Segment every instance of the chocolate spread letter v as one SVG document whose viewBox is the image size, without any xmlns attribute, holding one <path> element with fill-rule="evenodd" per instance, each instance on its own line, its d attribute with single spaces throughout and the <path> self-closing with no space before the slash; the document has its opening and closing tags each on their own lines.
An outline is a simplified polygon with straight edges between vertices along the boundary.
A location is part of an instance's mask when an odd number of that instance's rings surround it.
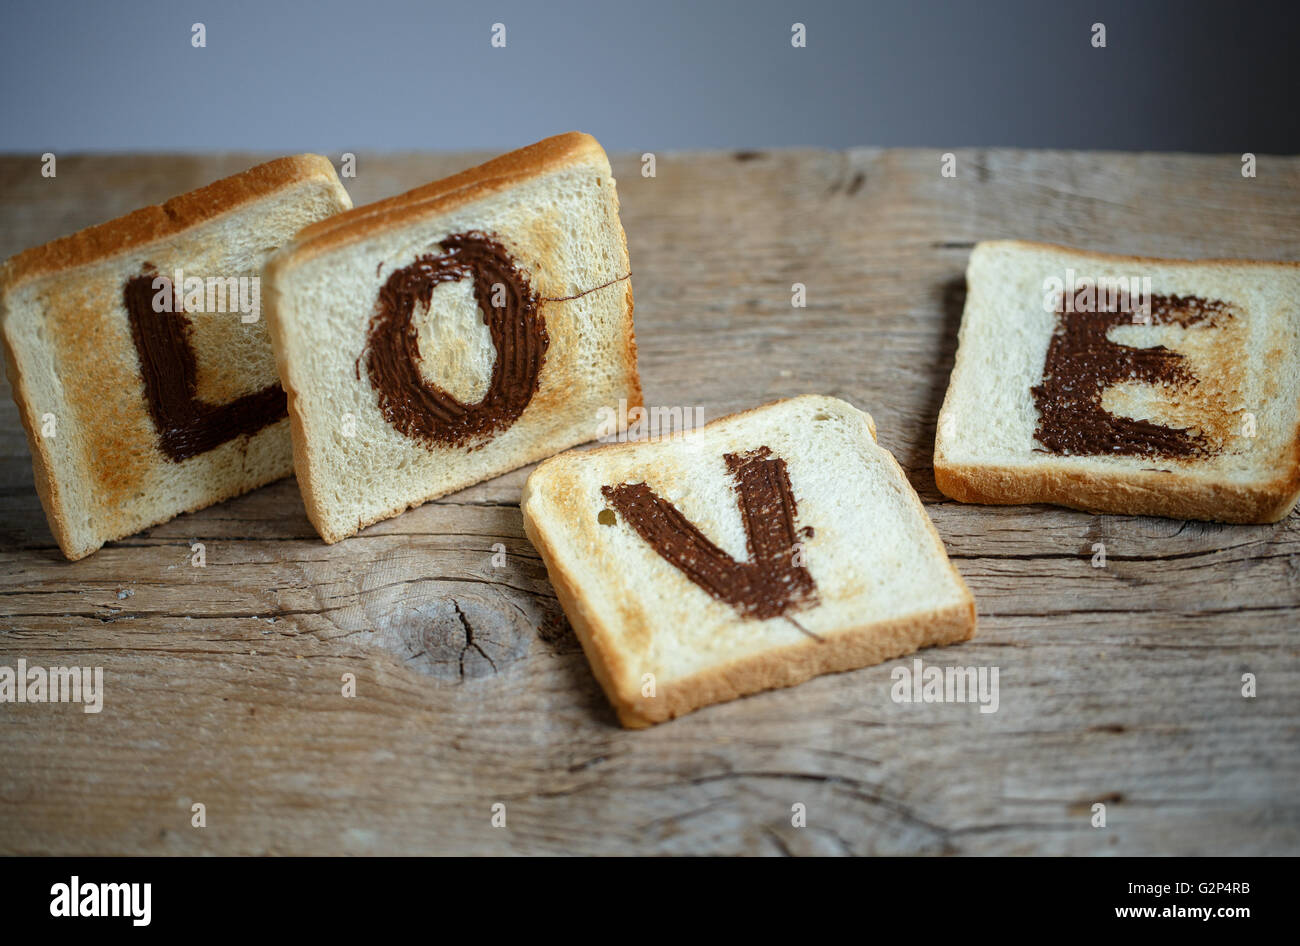
<svg viewBox="0 0 1300 946">
<path fill-rule="evenodd" d="M 190 341 L 191 322 L 182 311 L 179 297 L 174 296 L 173 312 L 158 313 L 153 307 L 155 274 L 148 272 L 128 280 L 124 289 L 124 301 L 144 383 L 147 406 L 158 433 L 161 451 L 172 461 L 180 462 L 212 449 L 242 434 L 252 434 L 287 415 L 286 396 L 277 383 L 223 405 L 211 405 L 197 398 L 198 363 Z"/>
<path fill-rule="evenodd" d="M 726 602 L 746 617 L 762 619 L 773 618 L 816 603 L 816 588 L 809 569 L 795 561 L 800 537 L 812 537 L 812 527 L 797 531 L 794 524 L 797 508 L 784 459 L 773 457 L 769 448 L 763 446 L 749 453 L 724 455 L 727 467 L 736 484 L 749 556 L 747 561 L 738 561 L 711 542 L 670 503 L 658 496 L 644 482 L 602 487 L 602 493 L 614 508 L 657 553 L 714 598 Z"/>
<path fill-rule="evenodd" d="M 381 289 L 367 335 L 366 364 L 370 383 L 378 393 L 380 409 L 390 426 L 427 447 L 468 445 L 508 428 L 524 411 L 536 391 L 549 340 L 536 295 L 501 243 L 482 233 L 471 232 L 447 237 L 439 242 L 445 253 L 422 256 L 410 265 L 393 272 Z M 417 300 L 427 308 L 436 285 L 469 277 L 473 282 L 473 291 L 496 352 L 487 394 L 477 404 L 465 404 L 421 375 L 418 329 L 412 322 Z"/>
</svg>

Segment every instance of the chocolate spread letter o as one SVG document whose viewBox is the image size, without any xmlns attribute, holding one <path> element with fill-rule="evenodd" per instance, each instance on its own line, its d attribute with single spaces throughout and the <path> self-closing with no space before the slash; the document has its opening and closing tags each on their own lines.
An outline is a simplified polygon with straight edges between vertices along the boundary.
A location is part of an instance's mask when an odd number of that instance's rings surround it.
<svg viewBox="0 0 1300 946">
<path fill-rule="evenodd" d="M 1205 456 L 1215 452 L 1213 445 L 1201 434 L 1113 414 L 1101 405 L 1106 388 L 1119 383 L 1135 381 L 1188 389 L 1198 383 L 1182 355 L 1163 346 L 1136 348 L 1112 342 L 1107 336 L 1111 328 L 1133 324 L 1131 307 L 1092 305 L 1100 311 L 1078 311 L 1085 306 L 1076 295 L 1074 310 L 1067 313 L 1064 298 L 1058 307 L 1056 327 L 1044 363 L 1042 382 L 1030 390 L 1040 415 L 1034 436 L 1048 452 L 1066 455 L 1130 455 L 1178 458 Z M 1153 295 L 1151 299 L 1151 325 L 1176 324 L 1186 327 L 1203 322 L 1213 328 L 1218 318 L 1232 318 L 1225 303 L 1194 297 Z"/>
<path fill-rule="evenodd" d="M 172 461 L 177 463 L 212 449 L 242 434 L 252 434 L 287 415 L 286 396 L 277 383 L 223 405 L 212 405 L 197 399 L 197 361 L 190 340 L 191 322 L 182 311 L 179 297 L 174 295 L 173 311 L 161 313 L 153 309 L 155 275 L 148 271 L 127 281 L 124 290 L 124 301 L 144 383 L 146 404 L 159 436 L 160 450 Z"/>
<path fill-rule="evenodd" d="M 773 457 L 768 446 L 747 453 L 724 455 L 725 463 L 736 484 L 748 550 L 748 561 L 738 561 L 711 542 L 670 503 L 657 495 L 644 482 L 601 487 L 603 495 L 644 541 L 685 576 L 716 599 L 726 602 L 747 618 L 773 618 L 816 603 L 816 587 L 810 572 L 801 564 L 795 564 L 797 542 L 813 533 L 811 528 L 796 530 L 794 523 L 797 509 L 784 459 Z"/>
<path fill-rule="evenodd" d="M 520 416 L 539 387 L 539 378 L 549 340 L 536 295 L 503 246 L 483 233 L 471 232 L 447 237 L 439 242 L 444 253 L 426 255 L 392 274 L 381 289 L 367 335 L 365 358 L 369 381 L 378 394 L 380 410 L 391 427 L 427 447 L 468 445 L 508 428 Z M 496 355 L 487 392 L 477 404 L 466 404 L 421 376 L 418 328 L 412 323 L 417 301 L 428 307 L 435 285 L 472 278 L 474 295 L 490 333 Z M 493 293 L 496 285 L 504 287 L 504 294 Z"/>
</svg>

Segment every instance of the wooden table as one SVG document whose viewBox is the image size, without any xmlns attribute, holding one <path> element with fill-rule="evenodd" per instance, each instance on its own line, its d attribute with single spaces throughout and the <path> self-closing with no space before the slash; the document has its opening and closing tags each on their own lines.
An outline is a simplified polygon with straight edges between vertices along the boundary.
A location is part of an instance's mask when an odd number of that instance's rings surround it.
<svg viewBox="0 0 1300 946">
<path fill-rule="evenodd" d="M 383 523 L 331 548 L 315 538 L 292 479 L 158 527 L 70 565 L 58 554 L 38 504 L 27 448 L 6 388 L 0 413 L 0 664 L 103 666 L 106 696 L 98 716 L 73 705 L 0 705 L 0 850 L 12 853 L 204 853 L 1297 854 L 1300 846 L 1300 516 L 1258 528 L 1086 514 L 1045 507 L 992 508 L 954 504 L 936 492 L 930 464 L 935 422 L 954 356 L 968 252 L 976 239 L 1022 237 L 1145 255 L 1300 258 L 1300 159 L 1260 157 L 1257 179 L 1243 179 L 1239 157 L 959 150 L 956 179 L 943 179 L 936 150 L 658 154 L 656 178 L 642 178 L 639 154 L 614 157 L 634 273 L 640 363 L 648 404 L 703 406 L 708 418 L 801 392 L 833 394 L 868 410 L 909 475 L 979 603 L 979 634 L 971 644 L 922 654 L 927 663 L 1000 667 L 1000 710 L 986 715 L 970 704 L 898 704 L 889 699 L 893 662 L 714 707 L 641 733 L 618 728 L 520 525 L 521 470 Z M 0 255 L 17 250 L 248 167 L 256 155 L 60 157 L 57 179 L 42 179 L 37 157 L 0 158 Z M 474 164 L 481 155 L 361 155 L 349 187 L 358 205 Z M 807 308 L 791 308 L 792 283 L 807 284 Z M 206 544 L 206 568 L 189 565 L 194 541 Z M 1257 675 L 1258 697 L 1243 699 L 1241 676 Z M 491 567 L 492 544 L 508 548 L 506 568 Z M 791 827 L 794 804 L 807 806 L 807 827 Z M 1096 542 L 1107 545 L 1106 568 L 1091 567 Z M 205 805 L 206 828 L 191 827 L 193 803 Z M 1106 827 L 1091 826 L 1096 802 L 1106 804 Z M 341 695 L 346 673 L 357 676 L 356 698 Z M 494 804 L 505 804 L 506 826 L 492 825 Z M 471 625 L 448 619 L 454 599 Z"/>
</svg>

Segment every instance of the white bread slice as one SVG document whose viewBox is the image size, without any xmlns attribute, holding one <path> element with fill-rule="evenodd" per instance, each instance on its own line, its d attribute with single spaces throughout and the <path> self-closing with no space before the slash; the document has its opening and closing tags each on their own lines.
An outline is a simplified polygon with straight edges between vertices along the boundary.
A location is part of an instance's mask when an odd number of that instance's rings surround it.
<svg viewBox="0 0 1300 946">
<path fill-rule="evenodd" d="M 268 317 L 282 380 L 288 393 L 297 474 L 309 518 L 326 542 L 335 542 L 383 518 L 597 437 L 599 408 L 640 405 L 629 266 L 614 180 L 605 153 L 591 136 L 573 133 L 554 137 L 400 196 L 352 211 L 307 229 L 267 265 Z M 457 260 L 490 243 L 507 261 L 457 269 Z M 527 287 L 498 297 L 493 287 L 505 287 L 511 264 Z M 380 356 L 386 359 L 380 379 L 399 378 L 383 397 L 371 371 Z M 433 288 L 419 273 L 451 273 Z M 406 299 L 406 323 L 396 317 L 394 299 Z M 494 341 L 488 315 L 501 319 L 501 337 Z M 530 326 L 544 327 L 544 346 Z M 495 418 L 476 427 L 464 420 Z M 511 412 L 492 406 L 510 401 Z"/>
<path fill-rule="evenodd" d="M 0 276 L 0 308 L 7 370 L 33 457 L 36 485 L 53 534 L 66 557 L 76 560 L 117 539 L 288 475 L 293 465 L 289 429 L 264 319 L 213 296 L 213 311 L 187 311 L 183 317 L 149 311 L 156 320 L 132 322 L 125 299 L 128 282 L 152 272 L 173 279 L 177 270 L 200 279 L 259 278 L 266 258 L 302 227 L 352 206 L 328 159 L 310 154 L 280 158 L 191 192 L 21 253 L 6 263 Z M 153 385 L 147 384 L 133 324 L 172 328 L 181 345 L 193 358 L 157 357 Z M 185 392 L 185 377 L 193 384 L 193 399 L 175 398 L 169 411 L 194 411 L 195 424 L 172 424 L 169 455 L 147 396 L 161 385 Z M 248 406 L 232 426 L 212 429 L 249 431 L 226 438 L 206 438 L 200 429 L 222 411 Z M 244 298 L 251 309 L 253 282 Z"/>
<path fill-rule="evenodd" d="M 522 507 L 526 532 L 541 554 L 562 606 L 623 725 L 639 729 L 714 703 L 771 688 L 795 685 L 820 674 L 871 665 L 929 646 L 967 640 L 976 632 L 975 604 L 917 496 L 893 456 L 877 444 L 871 417 L 836 398 L 807 395 L 734 414 L 672 439 L 571 451 L 542 463 L 525 484 Z M 657 551 L 630 518 L 648 521 L 628 500 L 647 500 L 646 488 L 676 510 L 716 548 L 713 556 L 692 545 L 676 565 Z M 737 580 L 731 592 L 708 591 L 685 571 L 716 559 L 717 549 L 735 561 L 725 565 Z M 741 498 L 742 480 L 756 484 L 747 507 Z M 790 496 L 778 501 L 783 466 Z M 794 508 L 793 521 L 785 525 L 778 509 Z M 653 675 L 654 696 L 647 696 L 647 674 Z M 745 561 L 767 565 L 745 571 Z"/>
<path fill-rule="evenodd" d="M 1002 504 L 1046 502 L 1097 512 L 1251 523 L 1276 521 L 1287 515 L 1300 495 L 1300 264 L 1223 260 L 1180 261 L 1106 255 L 1035 243 L 1001 241 L 979 243 L 971 254 L 957 359 L 937 426 L 934 465 L 937 487 L 957 501 Z M 1145 278 L 1156 304 L 1149 318 L 1131 305 L 1110 306 L 1117 319 L 1089 344 L 1073 349 L 1103 356 L 1106 367 L 1077 375 L 1080 358 L 1070 353 L 1058 325 L 1076 332 L 1103 313 L 1055 312 L 1062 290 L 1052 279 L 1065 285 L 1122 278 L 1141 295 Z M 1056 414 L 1062 403 L 1086 403 L 1094 405 L 1085 412 Z M 1059 352 L 1058 367 L 1044 375 L 1049 352 Z M 1041 410 L 1035 389 L 1045 392 Z"/>
</svg>

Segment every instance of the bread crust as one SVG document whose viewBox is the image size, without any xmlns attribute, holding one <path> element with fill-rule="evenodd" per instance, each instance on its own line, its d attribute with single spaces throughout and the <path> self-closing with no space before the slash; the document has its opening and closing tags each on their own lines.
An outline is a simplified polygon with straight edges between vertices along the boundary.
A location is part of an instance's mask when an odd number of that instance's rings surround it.
<svg viewBox="0 0 1300 946">
<path fill-rule="evenodd" d="M 1217 264 L 1230 265 L 1234 268 L 1244 266 L 1271 268 L 1276 267 L 1300 268 L 1300 261 L 1278 261 L 1239 259 L 1220 257 L 1190 258 L 1155 257 L 1106 253 L 1101 251 L 1084 250 L 1048 242 L 1007 239 L 979 241 L 978 246 L 989 247 L 1015 247 L 1060 252 L 1103 262 L 1122 264 L 1147 263 L 1157 265 L 1179 265 L 1192 264 L 1210 266 Z"/>
<path fill-rule="evenodd" d="M 1146 515 L 1241 524 L 1269 524 L 1286 518 L 1300 499 L 1300 420 L 1292 432 L 1286 466 L 1269 480 L 1255 483 L 1235 483 L 1177 470 L 1157 470 L 1104 472 L 1076 469 L 1048 457 L 1022 466 L 951 463 L 944 454 L 941 436 L 936 436 L 933 465 L 937 488 L 945 495 L 959 502 L 1001 505 L 1047 503 L 1097 514 Z M 1300 261 L 1245 260 L 1224 258 L 1180 259 L 1115 254 L 1079 249 L 1050 243 L 1018 240 L 980 241 L 979 247 L 1006 247 L 1049 251 L 1118 266 L 1165 266 L 1190 264 L 1211 269 L 1220 267 L 1300 270 Z M 951 382 L 936 426 L 940 428 L 953 392 Z M 1295 404 L 1295 414 L 1300 419 L 1300 403 Z"/>
<path fill-rule="evenodd" d="M 4 337 L 3 349 L 6 371 L 32 457 L 35 486 L 49 526 L 62 553 L 71 561 L 80 560 L 95 550 L 77 547 L 67 526 L 67 516 L 58 483 L 53 474 L 46 446 L 35 425 L 36 415 L 31 403 L 26 381 L 17 363 L 15 355 L 6 333 L 0 332 Z"/>
<path fill-rule="evenodd" d="M 659 685 L 655 697 L 643 697 L 634 684 L 630 689 L 621 684 L 628 679 L 626 662 L 607 623 L 585 602 L 577 576 L 570 570 L 529 509 L 529 498 L 546 475 L 547 467 L 572 460 L 571 454 L 562 454 L 542 463 L 525 484 L 521 504 L 526 535 L 541 555 L 557 597 L 580 642 L 596 677 L 624 728 L 642 729 L 712 704 L 771 689 L 793 686 L 823 674 L 861 668 L 909 654 L 921 648 L 970 640 L 977 631 L 977 612 L 973 593 L 944 551 L 945 565 L 962 592 L 962 602 L 885 621 L 869 622 L 838 632 L 823 641 L 803 640 L 790 646 L 769 650 Z M 781 399 L 721 417 L 706 424 L 702 430 L 800 398 Z M 930 538 L 942 550 L 942 538 L 913 490 L 909 502 L 921 516 Z M 606 444 L 582 452 L 583 457 L 636 450 L 639 443 Z M 884 451 L 898 476 L 907 481 L 902 468 L 888 451 Z M 863 412 L 873 441 L 877 432 L 872 416 Z"/>
<path fill-rule="evenodd" d="M 584 159 L 598 154 L 603 160 L 605 153 L 595 138 L 581 132 L 570 132 L 549 138 L 503 155 L 449 177 L 432 182 L 399 195 L 362 206 L 308 226 L 299 233 L 290 250 L 277 256 L 274 266 L 288 266 L 304 262 L 322 253 L 363 240 L 372 234 L 411 223 L 423 217 L 439 215 L 547 172 L 578 164 Z"/>
<path fill-rule="evenodd" d="M 170 199 L 160 205 L 150 205 L 104 223 L 87 228 L 18 254 L 7 261 L 0 275 L 0 291 L 12 289 L 27 281 L 109 259 L 158 240 L 177 236 L 192 227 L 213 220 L 250 202 L 270 195 L 285 187 L 316 177 L 331 180 L 342 190 L 330 160 L 317 154 L 300 154 L 276 159 Z"/>
<path fill-rule="evenodd" d="M 934 467 L 936 485 L 943 494 L 959 502 L 998 505 L 1047 503 L 1097 514 L 1143 515 L 1244 524 L 1274 523 L 1287 517 L 1300 497 L 1300 466 L 1293 464 L 1289 473 L 1260 486 L 1212 482 L 1172 472 L 1152 471 L 1139 473 L 1105 474 L 1063 468 L 1047 464 L 1026 468 L 950 464 L 936 456 Z"/>
</svg>

